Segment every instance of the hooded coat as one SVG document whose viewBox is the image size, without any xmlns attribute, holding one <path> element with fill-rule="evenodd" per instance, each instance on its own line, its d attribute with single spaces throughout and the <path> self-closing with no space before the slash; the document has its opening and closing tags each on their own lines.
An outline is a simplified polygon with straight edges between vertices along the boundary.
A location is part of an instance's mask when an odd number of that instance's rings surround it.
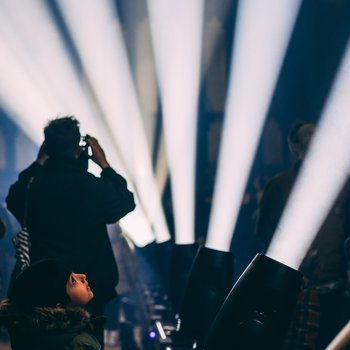
<svg viewBox="0 0 350 350">
<path fill-rule="evenodd" d="M 98 350 L 102 348 L 96 338 L 91 334 L 97 322 L 101 322 L 101 318 L 93 319 L 88 312 L 81 308 L 41 307 L 29 308 L 27 309 L 19 308 L 7 299 L 0 303 L 0 327 L 8 330 L 11 340 L 11 346 L 13 350 Z"/>
</svg>

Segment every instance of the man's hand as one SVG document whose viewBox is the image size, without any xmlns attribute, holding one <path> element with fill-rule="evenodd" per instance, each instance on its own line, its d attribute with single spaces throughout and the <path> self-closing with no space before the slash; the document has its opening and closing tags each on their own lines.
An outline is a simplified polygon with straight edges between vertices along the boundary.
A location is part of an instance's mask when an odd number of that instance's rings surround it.
<svg viewBox="0 0 350 350">
<path fill-rule="evenodd" d="M 91 148 L 92 154 L 91 159 L 103 169 L 110 166 L 107 160 L 106 159 L 105 153 L 104 151 L 99 144 L 96 138 L 90 136 L 86 141 L 86 142 Z"/>
</svg>

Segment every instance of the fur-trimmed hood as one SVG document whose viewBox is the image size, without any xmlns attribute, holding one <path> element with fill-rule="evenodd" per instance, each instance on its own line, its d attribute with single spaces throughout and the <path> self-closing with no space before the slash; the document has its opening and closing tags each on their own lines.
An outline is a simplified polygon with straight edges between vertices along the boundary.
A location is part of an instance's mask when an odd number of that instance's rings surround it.
<svg viewBox="0 0 350 350">
<path fill-rule="evenodd" d="M 16 306 L 7 299 L 0 302 L 0 327 L 8 329 L 11 339 L 11 345 L 13 350 L 28 350 L 32 349 L 39 350 L 54 350 L 71 349 L 75 350 L 82 349 L 100 349 L 100 345 L 97 340 L 92 334 L 94 326 L 104 321 L 104 317 L 91 317 L 89 313 L 82 308 L 74 307 L 63 308 L 59 307 L 40 307 L 24 309 Z"/>
<path fill-rule="evenodd" d="M 82 308 L 74 307 L 63 308 L 59 307 L 52 308 L 50 307 L 37 307 L 24 310 L 11 303 L 7 298 L 0 303 L 0 326 L 7 328 L 11 327 L 16 329 L 19 328 L 31 332 L 39 331 L 62 330 L 80 326 L 89 330 L 93 328 L 92 321 L 89 313 Z"/>
</svg>

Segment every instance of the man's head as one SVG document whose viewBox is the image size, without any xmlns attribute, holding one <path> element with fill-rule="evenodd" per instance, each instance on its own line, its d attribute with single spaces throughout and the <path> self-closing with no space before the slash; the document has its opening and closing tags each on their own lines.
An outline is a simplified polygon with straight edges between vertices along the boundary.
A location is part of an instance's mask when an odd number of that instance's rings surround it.
<svg viewBox="0 0 350 350">
<path fill-rule="evenodd" d="M 303 160 L 305 156 L 309 146 L 311 140 L 315 131 L 315 125 L 311 123 L 303 122 L 296 122 L 292 127 L 289 132 L 288 137 L 288 144 L 291 152 L 295 155 L 298 160 Z"/>
<path fill-rule="evenodd" d="M 81 137 L 79 127 L 79 122 L 72 116 L 65 116 L 67 117 L 58 118 L 50 121 L 44 129 L 45 143 L 45 151 L 50 157 L 55 156 L 63 156 L 76 157 L 79 153 L 79 143 Z"/>
</svg>

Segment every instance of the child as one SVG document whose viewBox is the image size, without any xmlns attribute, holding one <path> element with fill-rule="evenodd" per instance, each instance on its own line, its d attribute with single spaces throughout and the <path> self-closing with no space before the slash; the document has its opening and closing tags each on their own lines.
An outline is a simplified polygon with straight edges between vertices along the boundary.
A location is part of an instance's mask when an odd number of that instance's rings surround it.
<svg viewBox="0 0 350 350">
<path fill-rule="evenodd" d="M 67 350 L 81 350 L 86 349 L 99 350 L 101 347 L 97 340 L 92 334 L 95 320 L 83 308 L 94 296 L 89 286 L 85 275 L 72 272 L 56 260 L 44 260 L 33 264 L 19 275 L 9 289 L 8 298 L 0 303 L 0 326 L 7 328 L 11 339 L 12 350 Z"/>
</svg>

